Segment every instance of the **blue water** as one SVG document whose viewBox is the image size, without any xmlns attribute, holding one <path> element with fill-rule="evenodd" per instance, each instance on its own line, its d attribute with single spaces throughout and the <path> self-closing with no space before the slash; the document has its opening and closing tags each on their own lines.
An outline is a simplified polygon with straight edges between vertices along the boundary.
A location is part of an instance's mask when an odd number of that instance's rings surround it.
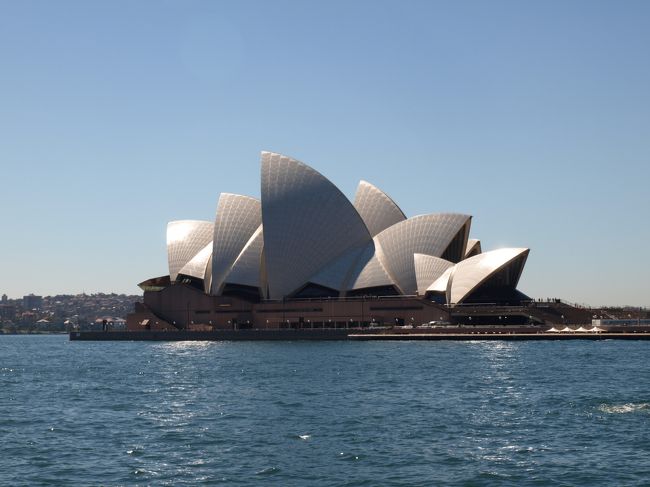
<svg viewBox="0 0 650 487">
<path fill-rule="evenodd" d="M 268 342 L 98 343 L 68 342 L 66 336 L 0 336 L 0 485 L 345 485 L 349 486 L 510 485 L 650 485 L 650 375 L 647 364 L 650 342 L 620 341 L 504 342 Z"/>
</svg>

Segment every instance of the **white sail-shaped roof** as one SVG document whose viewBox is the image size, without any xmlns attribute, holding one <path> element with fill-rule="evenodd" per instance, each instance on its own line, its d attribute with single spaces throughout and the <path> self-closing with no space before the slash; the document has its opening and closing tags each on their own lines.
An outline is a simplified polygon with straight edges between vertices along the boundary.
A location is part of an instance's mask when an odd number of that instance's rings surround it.
<svg viewBox="0 0 650 487">
<path fill-rule="evenodd" d="M 417 216 L 396 224 L 386 229 L 375 237 L 381 248 L 379 256 L 384 267 L 403 294 L 415 294 L 417 290 L 417 282 L 413 257 L 416 252 L 455 261 L 460 260 L 464 254 L 472 216 L 452 213 L 442 213 Z M 454 248 L 450 251 L 452 244 Z"/>
<path fill-rule="evenodd" d="M 468 258 L 479 254 L 482 252 L 480 240 L 476 239 L 468 239 L 467 246 L 464 258 Z"/>
<path fill-rule="evenodd" d="M 377 187 L 368 182 L 361 180 L 358 186 L 355 198 L 354 205 L 367 227 L 372 237 L 374 237 L 382 231 L 398 222 L 406 220 L 406 217 L 402 211 L 392 199 Z"/>
<path fill-rule="evenodd" d="M 310 278 L 309 282 L 323 286 L 334 290 L 341 291 L 345 290 L 348 277 L 352 271 L 354 265 L 366 248 L 353 247 L 345 252 L 333 262 L 327 264 L 315 275 Z"/>
<path fill-rule="evenodd" d="M 268 289 L 270 299 L 280 299 L 297 290 L 328 263 L 333 262 L 351 248 L 365 246 L 371 239 L 365 224 L 349 200 L 326 178 L 310 167 L 294 159 L 276 153 L 262 152 L 261 164 L 262 217 L 264 228 L 264 248 Z"/>
<path fill-rule="evenodd" d="M 414 262 L 416 277 L 418 294 L 422 295 L 426 293 L 428 287 L 443 274 L 448 269 L 454 265 L 453 263 L 441 258 L 423 254 L 415 253 L 414 256 Z"/>
<path fill-rule="evenodd" d="M 218 201 L 214 228 L 211 290 L 212 294 L 218 294 L 233 264 L 248 241 L 261 224 L 261 210 L 260 201 L 251 197 L 227 193 L 222 193 Z"/>
<path fill-rule="evenodd" d="M 470 294 L 489 278 L 509 267 L 511 272 L 508 276 L 508 285 L 515 289 L 530 249 L 524 248 L 505 248 L 487 252 L 471 257 L 456 264 L 448 282 L 447 291 L 447 304 L 457 304 L 463 302 Z"/>
<path fill-rule="evenodd" d="M 202 249 L 186 264 L 180 269 L 179 274 L 194 277 L 198 279 L 204 280 L 206 276 L 207 265 L 212 254 L 212 242 L 210 242 Z"/>
<path fill-rule="evenodd" d="M 208 244 L 212 241 L 214 224 L 212 222 L 196 220 L 181 220 L 169 222 L 167 226 L 167 251 L 170 280 L 174 281 L 182 268 L 200 251 Z"/>
<path fill-rule="evenodd" d="M 347 285 L 348 290 L 355 290 L 390 286 L 395 284 L 383 266 L 378 256 L 381 252 L 379 244 L 375 241 L 367 245 L 352 269 Z"/>
<path fill-rule="evenodd" d="M 442 293 L 446 294 L 448 281 L 451 274 L 456 266 L 452 266 L 445 270 L 442 275 L 435 280 L 426 290 L 426 292 Z"/>
<path fill-rule="evenodd" d="M 253 235 L 252 235 L 235 261 L 231 269 L 224 282 L 227 283 L 256 287 L 260 287 L 260 280 L 261 260 L 263 248 L 263 228 L 261 224 Z"/>
</svg>

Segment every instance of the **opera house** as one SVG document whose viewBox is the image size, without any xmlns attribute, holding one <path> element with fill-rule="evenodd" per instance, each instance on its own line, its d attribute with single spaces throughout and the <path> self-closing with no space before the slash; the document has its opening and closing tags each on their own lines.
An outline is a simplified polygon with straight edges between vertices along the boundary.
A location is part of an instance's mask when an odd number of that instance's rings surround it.
<svg viewBox="0 0 650 487">
<path fill-rule="evenodd" d="M 478 239 L 470 238 L 472 216 L 455 213 L 436 213 L 407 217 L 388 195 L 369 182 L 360 181 L 353 203 L 325 177 L 304 163 L 277 153 L 261 152 L 261 199 L 223 192 L 219 197 L 214 221 L 186 220 L 170 222 L 167 227 L 168 274 L 141 282 L 145 300 L 128 319 L 129 329 L 177 329 L 312 328 L 369 327 L 385 325 L 419 325 L 425 323 L 450 321 L 458 310 L 473 306 L 492 307 L 513 306 L 528 298 L 516 289 L 529 252 L 528 248 L 504 248 L 484 252 Z"/>
</svg>

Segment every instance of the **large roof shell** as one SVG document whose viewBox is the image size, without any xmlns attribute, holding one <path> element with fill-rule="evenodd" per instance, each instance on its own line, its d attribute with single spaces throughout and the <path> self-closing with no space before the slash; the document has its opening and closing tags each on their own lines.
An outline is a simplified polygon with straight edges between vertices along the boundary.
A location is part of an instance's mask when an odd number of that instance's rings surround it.
<svg viewBox="0 0 650 487">
<path fill-rule="evenodd" d="M 242 285 L 254 287 L 260 287 L 260 283 L 261 261 L 263 249 L 263 228 L 261 224 L 246 244 L 233 264 L 224 282 L 226 283 Z"/>
<path fill-rule="evenodd" d="M 367 245 L 352 269 L 347 286 L 348 290 L 356 290 L 369 288 L 390 286 L 395 284 L 384 267 L 379 256 L 381 253 L 381 248 L 376 240 Z"/>
<path fill-rule="evenodd" d="M 334 261 L 327 264 L 315 275 L 308 281 L 340 292 L 345 290 L 350 274 L 353 270 L 355 264 L 365 250 L 365 248 L 353 247 L 346 251 L 338 258 Z"/>
<path fill-rule="evenodd" d="M 261 224 L 261 210 L 260 201 L 251 197 L 227 193 L 222 193 L 218 202 L 214 227 L 211 290 L 212 294 L 218 294 L 235 261 L 253 234 Z"/>
<path fill-rule="evenodd" d="M 414 256 L 414 262 L 417 284 L 417 288 L 418 294 L 422 295 L 426 293 L 428 287 L 448 269 L 454 266 L 453 263 L 441 258 L 423 254 L 415 253 Z"/>
<path fill-rule="evenodd" d="M 212 254 L 212 242 L 209 242 L 206 246 L 197 253 L 188 263 L 183 266 L 179 272 L 179 274 L 194 277 L 198 279 L 204 280 L 206 277 L 207 265 Z"/>
<path fill-rule="evenodd" d="M 467 246 L 464 258 L 468 258 L 479 254 L 482 252 L 480 240 L 476 239 L 468 239 Z"/>
<path fill-rule="evenodd" d="M 268 289 L 271 299 L 280 299 L 296 291 L 327 264 L 334 261 L 352 248 L 365 246 L 371 239 L 365 224 L 354 207 L 335 185 L 312 168 L 294 159 L 275 153 L 263 152 L 261 159 L 262 218 L 264 227 L 264 248 Z"/>
<path fill-rule="evenodd" d="M 455 265 L 445 270 L 442 275 L 435 280 L 432 284 L 427 287 L 426 292 L 430 292 L 446 294 L 448 281 L 451 274 L 455 268 Z"/>
<path fill-rule="evenodd" d="M 491 277 L 510 266 L 513 278 L 509 284 L 514 290 L 517 284 L 526 259 L 529 252 L 529 248 L 505 248 L 482 253 L 457 263 L 447 282 L 447 304 L 461 304 L 470 294 Z"/>
<path fill-rule="evenodd" d="M 406 219 L 405 215 L 395 202 L 386 194 L 378 188 L 370 183 L 363 180 L 359 183 L 355 197 L 354 205 L 367 227 L 372 237 L 389 227 Z"/>
<path fill-rule="evenodd" d="M 212 222 L 197 220 L 179 220 L 170 222 L 167 224 L 167 251 L 170 280 L 174 281 L 182 268 L 200 251 L 212 241 L 214 224 Z"/>
<path fill-rule="evenodd" d="M 464 252 L 472 216 L 453 213 L 439 213 L 413 217 L 390 227 L 375 237 L 381 248 L 380 259 L 382 264 L 391 278 L 403 293 L 409 295 L 416 294 L 418 288 L 413 255 L 419 253 L 437 257 L 447 256 L 450 245 L 457 242 L 463 242 L 455 256 L 460 260 Z"/>
</svg>

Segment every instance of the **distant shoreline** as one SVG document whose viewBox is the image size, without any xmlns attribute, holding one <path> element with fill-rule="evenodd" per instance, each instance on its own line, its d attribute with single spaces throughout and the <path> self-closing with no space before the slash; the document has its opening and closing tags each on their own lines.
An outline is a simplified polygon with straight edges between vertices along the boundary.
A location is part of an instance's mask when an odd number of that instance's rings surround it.
<svg viewBox="0 0 650 487">
<path fill-rule="evenodd" d="M 66 335 L 70 333 L 66 331 L 17 331 L 15 332 L 0 332 L 0 336 L 7 335 L 62 335 Z"/>
</svg>

